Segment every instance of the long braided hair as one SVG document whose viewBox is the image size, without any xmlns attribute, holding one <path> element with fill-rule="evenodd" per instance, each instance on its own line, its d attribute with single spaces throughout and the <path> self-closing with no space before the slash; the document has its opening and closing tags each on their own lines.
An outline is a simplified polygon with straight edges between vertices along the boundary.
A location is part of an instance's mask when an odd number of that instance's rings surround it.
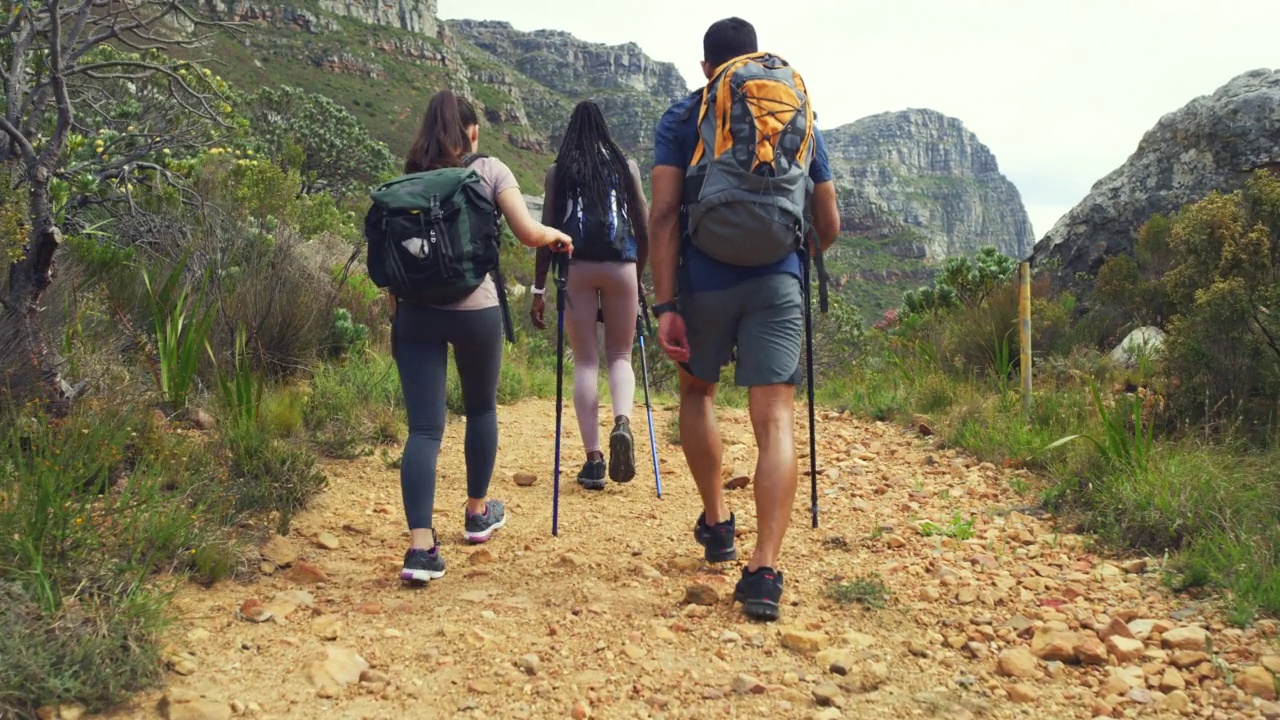
<svg viewBox="0 0 1280 720">
<path fill-rule="evenodd" d="M 633 210 L 639 207 L 627 159 L 610 135 L 606 121 L 598 105 L 588 99 L 577 104 L 572 114 L 557 155 L 554 176 L 554 194 L 558 204 L 566 202 L 576 195 L 580 195 L 584 211 L 588 217 L 607 218 L 610 212 L 610 191 L 616 189 L 628 222 L 635 217 Z"/>
</svg>

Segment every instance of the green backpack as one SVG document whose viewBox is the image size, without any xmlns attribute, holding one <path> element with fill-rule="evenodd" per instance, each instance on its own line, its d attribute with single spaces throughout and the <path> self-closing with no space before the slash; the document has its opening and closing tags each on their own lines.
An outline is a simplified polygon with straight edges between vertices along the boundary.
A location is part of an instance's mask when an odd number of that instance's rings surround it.
<svg viewBox="0 0 1280 720">
<path fill-rule="evenodd" d="M 463 157 L 463 167 L 439 169 L 403 175 L 381 185 L 371 191 L 372 206 L 366 215 L 367 269 L 370 278 L 378 287 L 388 289 L 400 302 L 437 306 L 458 302 L 477 289 L 491 273 L 495 278 L 507 340 L 514 341 L 503 278 L 499 266 L 500 212 L 483 190 L 479 175 L 468 166 L 486 156 L 474 154 Z"/>
</svg>

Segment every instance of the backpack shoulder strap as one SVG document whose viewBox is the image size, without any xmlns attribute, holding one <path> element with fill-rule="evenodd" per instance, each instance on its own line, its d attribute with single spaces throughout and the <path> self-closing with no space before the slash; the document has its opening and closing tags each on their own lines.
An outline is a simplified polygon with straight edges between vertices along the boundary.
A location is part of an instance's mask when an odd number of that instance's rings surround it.
<svg viewBox="0 0 1280 720">
<path fill-rule="evenodd" d="M 468 167 L 478 160 L 491 157 L 487 155 L 479 153 L 469 153 L 464 155 L 461 159 L 463 167 Z"/>
</svg>

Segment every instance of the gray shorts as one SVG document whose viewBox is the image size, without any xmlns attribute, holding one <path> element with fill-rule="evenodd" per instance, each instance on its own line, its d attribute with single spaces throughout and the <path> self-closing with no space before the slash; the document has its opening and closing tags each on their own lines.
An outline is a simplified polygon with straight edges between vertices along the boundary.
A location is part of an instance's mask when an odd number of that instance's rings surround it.
<svg viewBox="0 0 1280 720">
<path fill-rule="evenodd" d="M 789 273 L 778 273 L 747 280 L 729 289 L 681 295 L 678 308 L 686 324 L 690 353 L 690 362 L 682 365 L 687 372 L 706 383 L 718 383 L 721 368 L 732 361 L 736 347 L 735 384 L 742 387 L 782 384 L 798 384 L 801 377 L 800 361 L 803 337 L 803 298 L 799 279 Z"/>
</svg>

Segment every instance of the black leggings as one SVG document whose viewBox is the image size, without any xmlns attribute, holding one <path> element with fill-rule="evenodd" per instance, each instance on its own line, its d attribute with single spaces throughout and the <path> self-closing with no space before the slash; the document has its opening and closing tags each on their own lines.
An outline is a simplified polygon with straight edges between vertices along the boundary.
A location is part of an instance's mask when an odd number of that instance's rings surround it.
<svg viewBox="0 0 1280 720">
<path fill-rule="evenodd" d="M 496 410 L 498 381 L 502 355 L 502 327 L 499 307 L 476 310 L 445 310 L 399 303 L 392 329 L 392 344 L 407 410 L 409 435 L 402 455 L 401 472 L 402 495 L 409 529 L 431 529 L 436 481 L 436 464 L 445 425 L 447 345 L 452 345 L 464 403 L 466 426 L 464 443 L 468 496 L 474 499 L 486 498 L 495 462 L 498 439 Z"/>
</svg>

